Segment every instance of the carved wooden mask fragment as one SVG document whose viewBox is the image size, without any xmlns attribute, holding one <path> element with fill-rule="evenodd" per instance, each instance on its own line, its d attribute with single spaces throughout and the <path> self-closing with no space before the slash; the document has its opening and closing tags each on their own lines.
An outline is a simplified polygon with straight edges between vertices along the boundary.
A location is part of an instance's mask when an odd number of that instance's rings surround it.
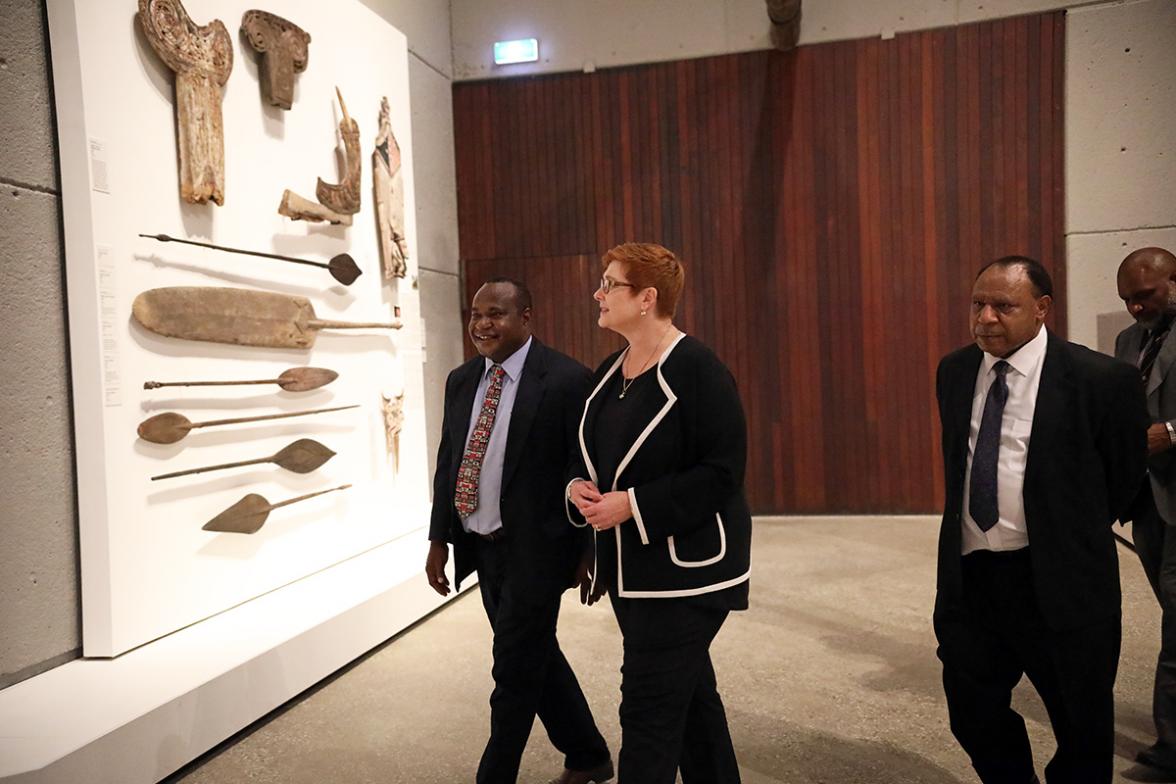
<svg viewBox="0 0 1176 784">
<path fill-rule="evenodd" d="M 293 103 L 295 74 L 303 72 L 308 65 L 308 51 L 311 35 L 292 22 L 269 12 L 254 9 L 244 12 L 241 23 L 241 29 L 254 50 L 260 53 L 259 76 L 263 97 L 270 103 L 288 111 Z"/>
<path fill-rule="evenodd" d="M 224 204 L 224 140 L 222 111 L 223 89 L 233 67 L 232 41 L 222 21 L 216 20 L 199 27 L 190 18 L 180 0 L 138 0 L 137 19 L 150 45 L 167 66 L 175 72 L 175 94 L 179 156 L 181 197 L 187 202 Z"/>
</svg>

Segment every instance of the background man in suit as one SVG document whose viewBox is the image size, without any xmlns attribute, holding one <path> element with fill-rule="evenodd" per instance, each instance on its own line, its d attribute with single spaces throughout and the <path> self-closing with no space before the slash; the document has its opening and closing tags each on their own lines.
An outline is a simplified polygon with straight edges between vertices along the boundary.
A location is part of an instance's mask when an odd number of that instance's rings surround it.
<svg viewBox="0 0 1176 784">
<path fill-rule="evenodd" d="M 973 286 L 971 324 L 975 343 L 945 356 L 937 371 L 946 497 L 939 547 L 935 626 L 952 731 L 985 784 L 1037 782 L 1025 722 L 1010 706 L 1011 691 L 1026 674 L 1045 703 L 1059 747 L 1044 771 L 1049 783 L 1111 781 L 1114 736 L 1112 695 L 1120 644 L 1120 594 L 1117 556 L 1111 526 L 1132 501 L 1145 475 L 1147 415 L 1139 375 L 1132 367 L 1050 334 L 1042 325 L 1052 303 L 1052 282 L 1041 264 L 1025 257 L 1004 257 L 982 268 Z"/>
<path fill-rule="evenodd" d="M 565 755 L 565 771 L 554 781 L 560 784 L 603 782 L 614 776 L 610 755 L 576 679 L 556 640 L 556 624 L 562 592 L 577 579 L 586 591 L 587 573 L 576 574 L 585 543 L 580 533 L 567 524 L 564 507 L 564 480 L 590 375 L 588 369 L 530 336 L 531 296 L 523 283 L 499 278 L 485 283 L 473 297 L 468 332 L 480 355 L 452 371 L 446 381 L 443 428 L 437 460 L 426 572 L 430 585 L 443 596 L 450 590 L 445 571 L 449 544 L 453 544 L 457 585 L 476 568 L 483 603 L 494 632 L 490 735 L 477 773 L 478 784 L 506 784 L 516 781 L 520 759 L 537 714 L 554 746 Z"/>
<path fill-rule="evenodd" d="M 1153 694 L 1153 714 L 1157 735 L 1157 743 L 1139 753 L 1136 760 L 1176 777 L 1176 534 L 1170 526 L 1176 522 L 1176 394 L 1176 375 L 1171 372 L 1176 360 L 1176 340 L 1168 337 L 1176 309 L 1176 256 L 1165 249 L 1150 247 L 1133 251 L 1120 265 L 1117 277 L 1118 292 L 1136 322 L 1118 335 L 1115 348 L 1116 357 L 1138 367 L 1146 392 L 1150 426 L 1148 430 L 1148 481 L 1143 484 L 1132 510 L 1133 537 L 1138 555 L 1162 609 L 1161 642 Z"/>
</svg>

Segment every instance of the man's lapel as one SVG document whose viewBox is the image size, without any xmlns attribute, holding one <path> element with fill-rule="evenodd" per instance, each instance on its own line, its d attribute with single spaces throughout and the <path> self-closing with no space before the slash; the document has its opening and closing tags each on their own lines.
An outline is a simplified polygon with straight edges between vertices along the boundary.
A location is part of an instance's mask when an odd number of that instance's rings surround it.
<svg viewBox="0 0 1176 784">
<path fill-rule="evenodd" d="M 1038 460 L 1049 460 L 1059 435 L 1067 426 L 1065 419 L 1066 404 L 1072 385 L 1071 374 L 1064 341 L 1052 333 L 1047 332 L 1047 345 L 1042 367 L 1037 398 L 1035 403 L 1029 448 L 1026 460 L 1025 480 L 1028 487 Z"/>
<path fill-rule="evenodd" d="M 451 409 L 449 413 L 451 443 L 455 445 L 457 458 L 454 462 L 454 468 L 452 472 L 456 478 L 457 469 L 465 450 L 469 427 L 478 386 L 485 368 L 485 359 L 478 355 L 463 367 L 455 392 Z"/>
<path fill-rule="evenodd" d="M 1176 361 L 1176 324 L 1174 324 L 1164 341 L 1153 365 L 1148 381 L 1146 392 L 1149 397 L 1158 390 L 1164 378 Z"/>
<path fill-rule="evenodd" d="M 948 408 L 952 417 L 950 427 L 954 437 L 953 441 L 961 450 L 955 459 L 962 459 L 966 465 L 967 455 L 967 448 L 970 432 L 973 399 L 978 373 L 983 357 L 983 352 L 973 344 L 972 350 L 967 353 L 965 362 L 953 381 L 952 403 Z"/>
<path fill-rule="evenodd" d="M 507 438 L 502 479 L 502 489 L 507 488 L 528 440 L 529 434 L 544 393 L 547 368 L 545 348 L 537 339 L 533 338 L 521 376 L 518 391 L 513 405 Z"/>
</svg>

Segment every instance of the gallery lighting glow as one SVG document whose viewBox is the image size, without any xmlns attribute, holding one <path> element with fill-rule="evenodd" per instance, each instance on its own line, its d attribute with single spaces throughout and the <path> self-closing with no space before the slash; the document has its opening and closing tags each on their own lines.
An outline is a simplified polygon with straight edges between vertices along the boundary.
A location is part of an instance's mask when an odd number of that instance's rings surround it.
<svg viewBox="0 0 1176 784">
<path fill-rule="evenodd" d="M 496 65 L 501 65 L 534 62 L 538 61 L 538 41 L 534 38 L 495 42 L 494 47 L 494 61 Z"/>
</svg>

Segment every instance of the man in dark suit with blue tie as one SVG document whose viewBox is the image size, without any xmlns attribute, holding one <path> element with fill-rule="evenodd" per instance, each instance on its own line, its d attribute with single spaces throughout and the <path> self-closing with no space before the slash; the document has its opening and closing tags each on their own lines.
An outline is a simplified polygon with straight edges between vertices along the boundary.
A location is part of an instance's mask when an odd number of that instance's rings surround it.
<svg viewBox="0 0 1176 784">
<path fill-rule="evenodd" d="M 564 502 L 565 475 L 590 377 L 589 369 L 540 343 L 530 332 L 531 295 L 523 283 L 498 277 L 483 285 L 472 300 L 468 333 L 479 355 L 451 372 L 445 386 L 444 418 L 436 468 L 426 573 L 430 585 L 443 596 L 450 592 L 445 570 L 450 544 L 454 548 L 456 585 L 476 569 L 482 600 L 494 632 L 490 735 L 477 772 L 477 784 L 513 784 L 536 714 L 553 744 L 565 755 L 565 767 L 554 784 L 592 784 L 613 778 L 610 752 L 597 727 L 578 683 L 556 640 L 556 625 L 562 592 L 576 581 L 584 594 L 590 581 L 580 559 L 586 546 L 581 533 L 567 524 Z"/>
<path fill-rule="evenodd" d="M 1032 259 L 1012 255 L 983 267 L 973 285 L 970 326 L 976 343 L 945 356 L 936 372 L 946 495 L 940 538 L 934 620 L 951 728 L 984 784 L 1029 784 L 1038 781 L 1024 721 L 1010 706 L 1012 689 L 1026 675 L 1047 707 L 1059 748 L 1044 770 L 1048 784 L 1111 782 L 1114 738 L 1113 695 L 1121 632 L 1118 562 L 1111 525 L 1126 513 L 1144 478 L 1148 419 L 1137 369 L 1050 334 L 1043 325 L 1052 304 L 1052 281 L 1044 268 Z"/>
</svg>

